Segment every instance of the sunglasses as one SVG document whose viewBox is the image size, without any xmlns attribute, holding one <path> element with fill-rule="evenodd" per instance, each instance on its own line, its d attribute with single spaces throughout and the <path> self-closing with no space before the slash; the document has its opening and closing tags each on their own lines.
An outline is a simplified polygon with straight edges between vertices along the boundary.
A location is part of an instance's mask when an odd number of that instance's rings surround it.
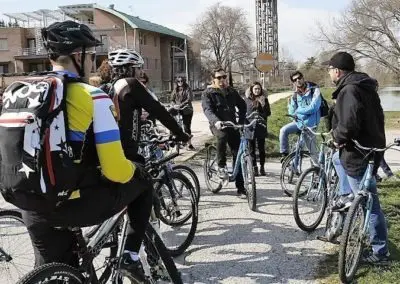
<svg viewBox="0 0 400 284">
<path fill-rule="evenodd" d="M 213 77 L 218 80 L 225 79 L 227 78 L 227 75 L 221 75 L 223 76 L 219 76 Z"/>
<path fill-rule="evenodd" d="M 302 80 L 304 78 L 300 76 L 301 77 L 292 78 L 292 81 L 295 82 L 299 80 Z"/>
<path fill-rule="evenodd" d="M 184 82 L 182 81 L 184 80 L 178 80 L 175 82 L 180 83 Z"/>
</svg>

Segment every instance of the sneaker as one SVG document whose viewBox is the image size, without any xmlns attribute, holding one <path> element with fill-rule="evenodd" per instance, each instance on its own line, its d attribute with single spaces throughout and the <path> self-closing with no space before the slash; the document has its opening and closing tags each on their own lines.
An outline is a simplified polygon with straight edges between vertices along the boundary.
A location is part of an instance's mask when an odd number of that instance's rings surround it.
<svg viewBox="0 0 400 284">
<path fill-rule="evenodd" d="M 219 167 L 218 170 L 218 174 L 219 178 L 224 179 L 226 179 L 228 177 L 228 173 L 226 168 L 224 167 Z"/>
<path fill-rule="evenodd" d="M 261 166 L 260 169 L 260 174 L 261 176 L 265 176 L 266 174 L 264 167 L 265 166 Z"/>
<path fill-rule="evenodd" d="M 187 150 L 194 151 L 195 151 L 195 147 L 191 144 L 187 146 Z"/>
<path fill-rule="evenodd" d="M 343 211 L 349 208 L 351 205 L 354 198 L 354 196 L 353 194 L 349 194 L 347 195 L 343 195 L 339 197 L 333 205 L 332 208 L 333 211 Z"/>
<path fill-rule="evenodd" d="M 126 273 L 133 277 L 137 282 L 142 283 L 149 283 L 146 276 L 145 275 L 142 264 L 141 264 L 140 260 L 136 261 L 132 260 L 132 259 L 129 253 L 124 253 L 122 256 L 121 260 L 120 269 L 122 273 Z"/>
<path fill-rule="evenodd" d="M 390 262 L 389 258 L 390 254 L 389 252 L 383 255 L 379 255 L 375 254 L 370 250 L 364 252 L 362 258 L 362 262 L 375 265 L 388 265 Z"/>
<path fill-rule="evenodd" d="M 243 188 L 238 188 L 237 191 L 237 196 L 240 198 L 247 198 L 247 193 L 245 189 Z"/>
</svg>

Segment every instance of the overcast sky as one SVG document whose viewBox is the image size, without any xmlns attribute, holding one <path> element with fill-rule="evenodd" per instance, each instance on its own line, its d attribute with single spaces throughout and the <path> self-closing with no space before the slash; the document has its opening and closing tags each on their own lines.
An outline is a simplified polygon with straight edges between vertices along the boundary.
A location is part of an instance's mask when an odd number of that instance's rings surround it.
<svg viewBox="0 0 400 284">
<path fill-rule="evenodd" d="M 320 50 L 320 45 L 314 42 L 310 42 L 309 35 L 314 31 L 316 22 L 329 23 L 331 18 L 338 15 L 352 1 L 348 0 L 278 0 L 278 7 L 279 31 L 279 41 L 280 47 L 284 47 L 294 59 L 303 61 L 308 57 L 313 55 Z M 202 13 L 210 6 L 218 2 L 218 0 L 138 0 L 134 1 L 118 0 L 105 1 L 101 0 L 95 2 L 103 6 L 114 4 L 116 10 L 120 10 L 133 15 L 152 22 L 163 25 L 181 32 L 189 34 L 191 30 L 191 26 Z M 73 0 L 40 0 L 36 1 L 8 0 L 0 0 L 1 10 L 2 13 L 13 13 L 34 11 L 40 9 L 57 9 L 58 6 L 65 5 L 88 3 L 92 3 L 95 1 Z M 255 0 L 219 0 L 224 5 L 239 7 L 248 15 L 248 21 L 255 36 Z"/>
</svg>

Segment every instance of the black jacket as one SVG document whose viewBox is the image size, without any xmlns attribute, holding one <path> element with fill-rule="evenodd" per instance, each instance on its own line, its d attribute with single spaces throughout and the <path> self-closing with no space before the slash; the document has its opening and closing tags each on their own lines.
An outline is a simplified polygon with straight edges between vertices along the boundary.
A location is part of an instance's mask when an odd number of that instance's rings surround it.
<svg viewBox="0 0 400 284">
<path fill-rule="evenodd" d="M 265 122 L 265 126 L 267 126 L 267 118 L 271 115 L 271 111 L 269 102 L 267 96 L 263 93 L 262 96 L 265 101 L 264 106 L 261 105 L 261 103 L 255 103 L 253 102 L 255 101 L 250 98 L 250 89 L 247 89 L 245 93 L 246 110 L 246 116 L 247 116 L 256 111 L 264 120 Z M 255 129 L 255 138 L 266 138 L 267 134 L 267 128 L 257 124 L 256 128 Z M 248 123 L 251 121 L 245 121 Z"/>
<path fill-rule="evenodd" d="M 182 113 L 186 115 L 193 113 L 193 109 L 192 102 L 193 96 L 192 91 L 189 86 L 183 90 L 183 91 L 181 95 L 179 95 L 179 93 L 176 88 L 173 91 L 171 97 L 171 102 L 172 102 L 179 105 L 181 109 L 183 109 Z"/>
<path fill-rule="evenodd" d="M 157 119 L 173 133 L 179 137 L 183 135 L 183 131 L 172 116 L 169 113 L 150 93 L 144 85 L 134 78 L 119 79 L 113 86 L 113 91 L 118 97 L 118 101 L 120 117 L 119 123 L 120 129 L 121 141 L 126 157 L 135 160 L 139 157 L 137 156 L 138 148 L 138 142 L 140 139 L 141 120 L 142 108 L 146 110 L 151 115 Z"/>
<path fill-rule="evenodd" d="M 379 96 L 376 90 L 376 81 L 364 73 L 351 72 L 339 80 L 337 88 L 332 95 L 332 99 L 336 99 L 332 121 L 333 136 L 335 141 L 339 144 L 346 144 L 346 146 L 340 150 L 340 160 L 348 174 L 352 176 L 362 175 L 366 168 L 368 160 L 355 148 L 352 139 L 356 140 L 362 145 L 366 147 L 375 147 L 384 148 L 386 143 L 384 127 L 384 115 Z M 376 154 L 375 164 L 377 168 L 382 155 Z"/>
<path fill-rule="evenodd" d="M 210 87 L 203 92 L 202 97 L 202 107 L 205 114 L 211 126 L 213 127 L 217 121 L 231 121 L 235 123 L 243 124 L 245 122 L 246 110 L 246 104 L 242 98 L 234 88 L 228 87 L 225 91 L 218 88 Z M 238 121 L 236 118 L 236 107 L 238 108 L 239 116 Z"/>
</svg>

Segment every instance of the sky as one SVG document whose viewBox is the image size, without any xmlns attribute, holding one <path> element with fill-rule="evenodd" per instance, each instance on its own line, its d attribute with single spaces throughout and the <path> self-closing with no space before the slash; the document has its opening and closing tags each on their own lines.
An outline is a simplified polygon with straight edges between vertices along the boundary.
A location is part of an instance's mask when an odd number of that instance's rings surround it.
<svg viewBox="0 0 400 284">
<path fill-rule="evenodd" d="M 17 0 L 0 0 L 1 13 L 17 13 L 34 11 L 40 9 L 57 9 L 57 6 L 87 3 L 96 3 L 106 7 L 110 4 L 114 4 L 116 9 L 152 22 L 163 25 L 183 33 L 190 34 L 192 26 L 201 16 L 208 7 L 219 2 L 224 5 L 236 7 L 240 7 L 248 17 L 249 24 L 255 36 L 255 0 L 138 0 L 134 1 L 118 0 L 110 0 L 106 1 L 102 0 L 95 1 L 91 0 L 71 0 L 67 1 L 63 0 L 39 0 L 35 1 Z M 311 40 L 312 36 L 316 30 L 316 23 L 320 22 L 328 26 L 333 17 L 336 17 L 350 4 L 351 0 L 278 0 L 278 33 L 280 50 L 283 47 L 287 56 L 289 56 L 296 60 L 303 61 L 308 57 L 313 56 L 321 50 L 321 45 Z"/>
</svg>

